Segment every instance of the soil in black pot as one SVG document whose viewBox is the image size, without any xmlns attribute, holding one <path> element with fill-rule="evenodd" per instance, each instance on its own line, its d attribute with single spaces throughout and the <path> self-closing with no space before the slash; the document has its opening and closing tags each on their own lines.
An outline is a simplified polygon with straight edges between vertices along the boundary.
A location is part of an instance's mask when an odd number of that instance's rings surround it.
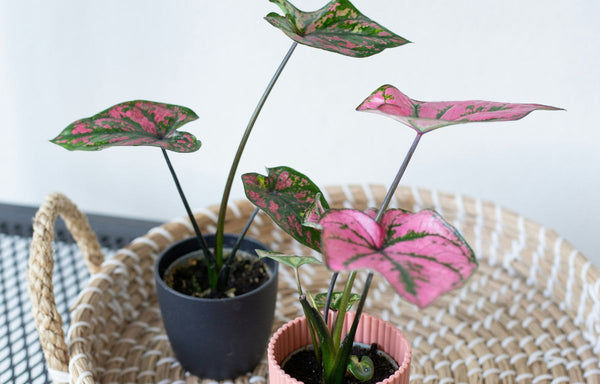
<svg viewBox="0 0 600 384">
<path fill-rule="evenodd" d="M 266 282 L 270 276 L 266 264 L 261 260 L 255 257 L 248 255 L 241 251 L 238 251 L 232 264 L 231 269 L 227 283 L 223 292 L 216 292 L 211 290 L 209 286 L 208 273 L 208 269 L 204 259 L 195 257 L 189 257 L 185 259 L 181 265 L 177 265 L 166 271 L 164 280 L 167 285 L 179 292 L 190 296 L 204 298 L 225 298 L 238 296 L 251 291 L 257 288 Z M 226 260 L 229 255 L 225 255 Z"/>
<path fill-rule="evenodd" d="M 315 356 L 313 348 L 295 352 L 284 364 L 282 368 L 289 375 L 305 384 L 322 384 L 322 373 L 321 368 L 317 362 Z M 371 358 L 374 364 L 374 375 L 369 381 L 360 381 L 350 374 L 346 375 L 344 384 L 374 384 L 382 381 L 392 375 L 397 369 L 399 365 L 395 365 L 387 358 L 378 353 L 377 344 L 372 344 L 369 348 L 359 344 L 355 344 L 352 350 L 352 354 L 357 356 L 359 360 L 366 355 Z"/>
</svg>

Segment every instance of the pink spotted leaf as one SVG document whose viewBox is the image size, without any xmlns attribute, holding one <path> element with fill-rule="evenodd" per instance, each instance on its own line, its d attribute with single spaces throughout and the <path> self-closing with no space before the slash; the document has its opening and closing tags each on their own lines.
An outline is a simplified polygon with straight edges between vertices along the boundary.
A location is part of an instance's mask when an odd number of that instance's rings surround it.
<svg viewBox="0 0 600 384">
<path fill-rule="evenodd" d="M 320 9 L 312 12 L 304 12 L 299 10 L 287 0 L 270 0 L 282 9 L 284 17 L 274 12 L 267 15 L 266 20 L 295 41 L 305 45 L 322 49 L 353 57 L 365 57 L 373 55 L 386 49 L 403 45 L 409 41 L 397 35 L 363 15 L 354 6 L 349 0 L 332 0 Z"/>
<path fill-rule="evenodd" d="M 385 85 L 377 89 L 358 106 L 356 110 L 381 114 L 395 119 L 419 132 L 424 133 L 443 127 L 457 124 L 475 122 L 508 121 L 521 119 L 534 110 L 563 110 L 559 108 L 538 104 L 526 104 L 495 102 L 477 100 L 461 101 L 422 102 L 410 98 L 393 86 Z"/>
<path fill-rule="evenodd" d="M 377 271 L 389 282 L 402 297 L 422 308 L 430 304 L 441 295 L 460 286 L 473 272 L 477 265 L 474 253 L 459 233 L 438 214 L 431 210 L 424 210 L 416 213 L 412 213 L 399 209 L 392 209 L 385 212 L 379 224 L 372 217 L 372 211 L 365 213 L 355 210 L 329 210 L 320 222 L 323 229 L 321 237 L 324 260 L 328 267 L 335 271 L 365 269 Z"/>
<path fill-rule="evenodd" d="M 242 175 L 243 182 L 246 195 L 251 202 L 262 210 L 283 230 L 301 243 L 315 250 L 320 251 L 320 232 L 313 228 L 303 226 L 305 212 L 311 207 L 317 198 L 321 199 L 321 204 L 327 209 L 329 208 L 327 202 L 321 198 L 321 191 L 307 176 L 291 168 L 282 166 L 267 169 L 268 175 L 264 176 L 256 173 L 249 173 Z"/>
<path fill-rule="evenodd" d="M 50 141 L 69 150 L 99 150 L 114 146 L 154 146 L 177 152 L 192 152 L 200 149 L 201 143 L 191 133 L 176 131 L 179 127 L 199 117 L 190 109 L 182 106 L 139 100 L 117 104 L 91 117 L 76 121 L 68 126 L 55 138 Z"/>
</svg>

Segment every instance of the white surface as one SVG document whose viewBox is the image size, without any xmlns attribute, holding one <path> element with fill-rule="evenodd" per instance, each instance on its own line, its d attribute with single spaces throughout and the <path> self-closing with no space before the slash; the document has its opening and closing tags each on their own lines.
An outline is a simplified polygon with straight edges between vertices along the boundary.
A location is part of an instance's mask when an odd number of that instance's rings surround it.
<svg viewBox="0 0 600 384">
<path fill-rule="evenodd" d="M 430 101 L 472 99 L 541 103 L 567 108 L 567 112 L 535 112 L 519 122 L 462 125 L 442 129 L 424 136 L 402 183 L 489 199 L 558 231 L 600 267 L 600 222 L 600 130 L 594 118 L 600 106 L 600 1 L 432 1 L 424 2 L 355 0 L 355 5 L 368 16 L 415 43 L 392 49 L 370 58 L 354 59 L 302 46 L 297 49 L 265 107 L 246 150 L 239 172 L 263 171 L 264 166 L 289 165 L 309 175 L 319 185 L 346 183 L 390 183 L 413 137 L 413 131 L 390 119 L 353 111 L 356 106 L 378 86 L 390 82 L 413 98 Z M 185 214 L 160 153 L 157 148 L 116 148 L 98 152 L 69 152 L 48 142 L 69 123 L 123 101 L 139 98 L 186 105 L 200 114 L 200 120 L 185 127 L 203 141 L 203 148 L 194 154 L 170 155 L 193 208 L 218 203 L 236 144 L 258 99 L 291 41 L 261 18 L 278 7 L 266 1 L 94 1 L 1 1 L 0 112 L 3 120 L 0 129 L 0 201 L 38 205 L 49 191 L 62 191 L 87 211 L 165 220 Z M 300 9 L 319 8 L 326 0 L 296 0 Z M 243 197 L 241 183 L 237 180 L 232 197 Z"/>
</svg>

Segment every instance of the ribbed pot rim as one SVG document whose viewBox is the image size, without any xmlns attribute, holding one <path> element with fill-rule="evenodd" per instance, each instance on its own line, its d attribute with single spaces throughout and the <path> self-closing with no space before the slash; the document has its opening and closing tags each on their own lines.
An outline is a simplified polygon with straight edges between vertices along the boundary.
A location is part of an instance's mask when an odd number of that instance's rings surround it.
<svg viewBox="0 0 600 384">
<path fill-rule="evenodd" d="M 359 328 L 368 320 L 371 325 L 374 321 L 379 326 L 386 324 L 392 326 L 394 335 L 399 338 L 405 347 L 404 358 L 402 362 L 396 361 L 399 367 L 392 375 L 377 384 L 391 384 L 404 382 L 408 383 L 408 378 L 410 374 L 410 365 L 412 354 L 412 349 L 410 344 L 402 332 L 390 323 L 376 317 L 362 313 Z M 289 375 L 284 371 L 275 357 L 275 347 L 285 333 L 298 327 L 306 327 L 306 320 L 305 316 L 301 316 L 281 326 L 270 339 L 267 350 L 268 354 L 269 376 L 273 375 L 285 378 L 286 383 L 293 384 L 305 384 L 297 380 Z M 345 323 L 350 315 L 354 318 L 354 312 L 350 312 L 346 314 Z M 383 351 L 389 354 L 384 348 Z"/>
</svg>

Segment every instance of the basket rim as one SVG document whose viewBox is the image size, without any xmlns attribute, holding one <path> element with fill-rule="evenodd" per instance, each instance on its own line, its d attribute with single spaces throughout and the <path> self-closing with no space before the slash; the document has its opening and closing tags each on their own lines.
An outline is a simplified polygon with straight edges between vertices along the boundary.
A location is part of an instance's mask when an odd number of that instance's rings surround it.
<svg viewBox="0 0 600 384">
<path fill-rule="evenodd" d="M 459 194 L 441 193 L 435 190 L 401 186 L 396 192 L 395 197 L 399 202 L 405 195 L 418 194 L 431 194 L 436 196 L 434 200 L 441 201 L 447 198 L 453 199 L 460 199 L 463 205 L 473 205 L 479 209 L 482 220 L 481 226 L 485 229 L 485 220 L 496 220 L 486 211 L 499 212 L 504 221 L 507 218 L 515 219 L 525 228 L 538 232 L 543 231 L 545 236 L 553 236 L 560 240 L 560 259 L 554 259 L 550 257 L 545 260 L 552 265 L 556 261 L 566 263 L 573 267 L 573 274 L 578 277 L 569 282 L 577 297 L 577 291 L 583 292 L 586 286 L 591 285 L 587 282 L 592 278 L 596 287 L 600 288 L 600 273 L 597 267 L 571 244 L 556 233 L 553 229 L 549 229 L 532 220 L 492 202 Z M 167 222 L 158 227 L 152 229 L 142 237 L 141 241 L 134 241 L 116 253 L 114 257 L 103 264 L 101 269 L 100 278 L 92 276 L 86 288 L 93 287 L 100 288 L 107 283 L 103 276 L 112 276 L 120 265 L 130 264 L 140 260 L 138 253 L 145 255 L 150 255 L 157 251 L 158 245 L 165 242 L 174 242 L 182 232 L 191 233 L 191 226 L 183 218 Z M 344 202 L 355 203 L 355 198 L 348 196 L 348 191 L 359 189 L 368 196 L 376 195 L 377 189 L 385 188 L 378 184 L 371 185 L 357 184 L 345 184 L 343 185 L 332 185 L 323 190 L 325 197 L 329 200 L 340 204 Z M 228 207 L 230 211 L 228 216 L 238 220 L 242 215 L 238 213 L 246 209 L 253 208 L 249 202 L 244 199 L 231 201 Z M 218 210 L 218 206 L 214 205 L 197 212 L 196 217 L 199 222 L 209 222 Z M 82 356 L 77 363 L 69 366 L 70 371 L 74 374 L 75 365 L 86 367 L 94 366 L 87 356 Z M 513 238 L 517 236 L 521 228 L 504 227 L 502 234 L 508 237 Z M 85 310 L 75 305 L 72 311 L 72 321 L 76 322 Z M 554 302 L 559 306 L 559 294 L 564 294 L 563 284 L 559 287 L 555 287 L 555 295 Z M 83 349 L 73 349 L 80 343 L 75 342 L 70 345 L 69 350 L 71 356 Z M 571 321 L 575 320 L 576 304 L 573 310 L 566 311 Z M 70 327 L 68 339 L 77 336 L 72 333 Z M 585 331 L 584 324 L 578 324 L 578 329 Z M 538 282 L 540 293 L 545 288 Z M 80 295 L 79 305 L 85 298 Z M 444 215 L 451 209 L 443 209 Z M 551 252 L 552 245 L 548 245 L 547 249 Z M 445 206 L 442 201 L 439 206 Z M 467 210 L 463 208 L 465 215 Z"/>
</svg>

